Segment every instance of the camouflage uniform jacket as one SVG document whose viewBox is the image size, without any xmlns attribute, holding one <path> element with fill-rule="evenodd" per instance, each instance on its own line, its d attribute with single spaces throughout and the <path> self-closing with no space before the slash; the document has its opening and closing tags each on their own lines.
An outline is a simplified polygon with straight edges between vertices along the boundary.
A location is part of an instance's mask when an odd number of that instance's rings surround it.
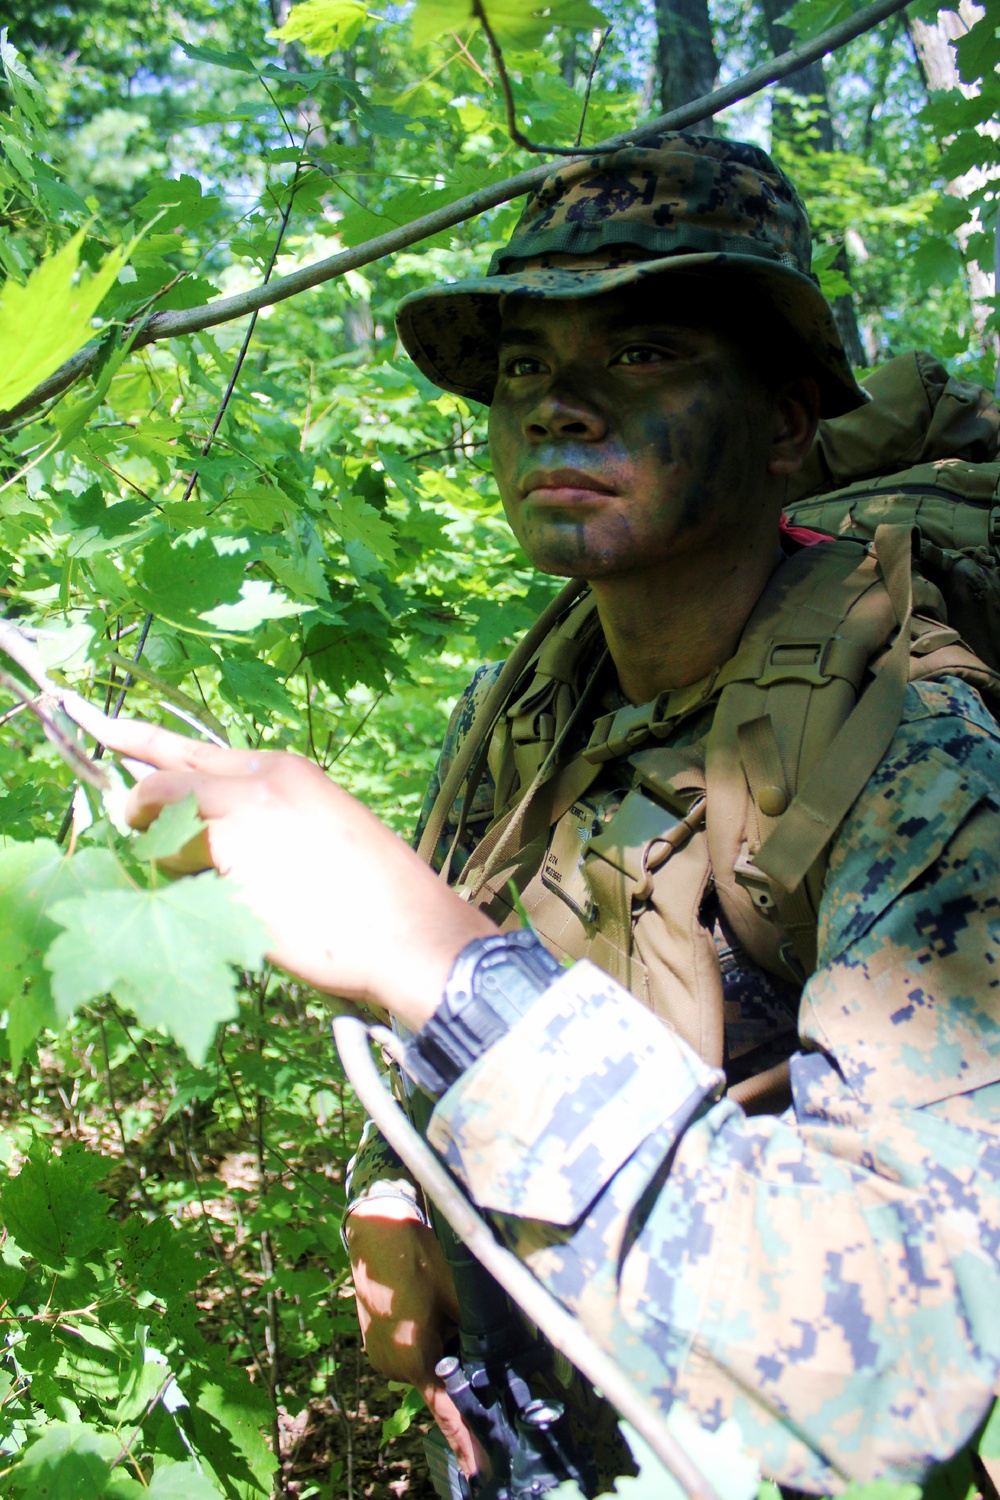
<svg viewBox="0 0 1000 1500">
<path fill-rule="evenodd" d="M 429 1139 L 520 1257 L 662 1407 L 680 1396 L 711 1429 L 732 1415 L 767 1475 L 817 1493 L 841 1489 L 846 1479 L 917 1479 L 972 1438 L 990 1408 L 1000 1366 L 1000 861 L 1000 731 L 972 689 L 950 680 L 909 686 L 904 717 L 889 751 L 838 832 L 819 913 L 819 965 L 802 992 L 792 1073 L 794 1104 L 784 1115 L 750 1118 L 720 1094 L 725 1079 L 608 977 L 586 962 L 572 968 L 443 1096 L 432 1117 Z M 381 1148 L 369 1140 L 356 1165 L 351 1195 L 407 1190 Z M 480 674 L 454 714 L 445 759 L 489 680 Z"/>
</svg>

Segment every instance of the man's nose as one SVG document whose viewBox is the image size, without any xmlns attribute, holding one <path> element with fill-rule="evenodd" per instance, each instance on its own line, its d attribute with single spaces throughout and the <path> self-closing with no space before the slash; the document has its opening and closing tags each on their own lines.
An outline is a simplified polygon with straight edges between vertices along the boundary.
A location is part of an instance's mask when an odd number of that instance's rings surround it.
<svg viewBox="0 0 1000 1500">
<path fill-rule="evenodd" d="M 570 437 L 599 442 L 607 433 L 607 424 L 597 400 L 583 391 L 561 383 L 551 387 L 526 416 L 525 425 L 526 436 L 537 438 L 549 436 Z"/>
</svg>

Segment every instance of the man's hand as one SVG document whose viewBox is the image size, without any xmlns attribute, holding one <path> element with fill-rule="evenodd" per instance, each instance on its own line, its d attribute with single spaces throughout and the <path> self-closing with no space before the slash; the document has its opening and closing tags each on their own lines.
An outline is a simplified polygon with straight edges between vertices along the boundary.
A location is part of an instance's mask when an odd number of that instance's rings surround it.
<svg viewBox="0 0 1000 1500">
<path fill-rule="evenodd" d="M 245 899 L 266 923 L 272 937 L 269 958 L 320 989 L 378 1004 L 418 1030 L 437 1007 L 455 957 L 470 940 L 496 931 L 490 920 L 449 891 L 402 840 L 308 760 L 293 754 L 223 749 L 135 721 L 88 724 L 82 712 L 78 719 L 110 748 L 155 768 L 130 791 L 126 812 L 133 827 L 147 828 L 163 808 L 194 794 L 205 831 L 162 866 L 171 873 L 186 874 L 214 866 L 241 885 Z"/>
<path fill-rule="evenodd" d="M 448 1337 L 457 1327 L 459 1312 L 450 1268 L 432 1231 L 415 1218 L 409 1205 L 399 1200 L 381 1198 L 360 1204 L 347 1219 L 347 1233 L 359 1318 L 365 1349 L 373 1366 L 384 1376 L 417 1387 L 466 1474 L 476 1471 L 480 1461 L 474 1439 L 434 1371 Z"/>
</svg>

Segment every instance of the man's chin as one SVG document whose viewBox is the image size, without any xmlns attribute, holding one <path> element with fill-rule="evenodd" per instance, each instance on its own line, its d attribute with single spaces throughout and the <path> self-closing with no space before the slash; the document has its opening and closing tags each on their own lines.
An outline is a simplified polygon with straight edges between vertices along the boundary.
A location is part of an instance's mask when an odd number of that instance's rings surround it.
<svg viewBox="0 0 1000 1500">
<path fill-rule="evenodd" d="M 635 564 L 626 567 L 618 558 L 598 557 L 584 551 L 575 552 L 571 556 L 566 553 L 535 549 L 528 552 L 529 559 L 538 570 L 550 576 L 595 581 L 628 575 L 637 571 Z"/>
</svg>

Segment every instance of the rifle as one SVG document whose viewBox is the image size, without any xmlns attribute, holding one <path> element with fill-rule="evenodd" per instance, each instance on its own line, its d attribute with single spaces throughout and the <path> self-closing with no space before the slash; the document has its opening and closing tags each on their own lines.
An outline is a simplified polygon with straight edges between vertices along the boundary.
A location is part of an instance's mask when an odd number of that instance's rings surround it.
<svg viewBox="0 0 1000 1500">
<path fill-rule="evenodd" d="M 525 1332 L 527 1347 L 511 1342 L 517 1323 L 510 1304 L 518 1306 L 553 1348 L 565 1356 L 626 1418 L 691 1500 L 720 1500 L 716 1488 L 667 1427 L 662 1415 L 614 1360 L 511 1252 L 502 1246 L 391 1095 L 369 1052 L 369 1041 L 377 1043 L 397 1064 L 402 1060 L 399 1038 L 384 1026 L 369 1024 L 352 1010 L 334 1017 L 333 1030 L 343 1069 L 364 1108 L 407 1165 L 467 1253 L 460 1265 L 453 1261 L 465 1318 L 472 1322 L 457 1356 L 446 1356 L 444 1379 L 453 1381 L 452 1397 L 478 1436 L 477 1423 L 494 1422 L 505 1434 L 489 1454 L 498 1466 L 499 1474 L 467 1484 L 453 1459 L 440 1469 L 451 1488 L 436 1485 L 443 1500 L 512 1500 L 542 1495 L 561 1481 L 550 1473 L 558 1460 L 569 1468 L 562 1477 L 590 1479 L 565 1439 L 566 1426 L 560 1402 L 532 1401 L 526 1378 L 538 1368 L 535 1341 Z M 493 1284 L 474 1283 L 465 1268 L 465 1259 Z"/>
<path fill-rule="evenodd" d="M 487 1457 L 490 1473 L 466 1480 L 440 1430 L 436 1428 L 423 1440 L 431 1479 L 440 1500 L 534 1500 L 567 1480 L 575 1481 L 581 1494 L 590 1498 L 597 1493 L 597 1472 L 594 1460 L 578 1451 L 562 1401 L 532 1396 L 531 1382 L 550 1362 L 548 1347 L 528 1332 L 505 1292 L 433 1210 L 434 1227 L 454 1276 L 461 1319 L 456 1352 L 447 1353 L 437 1364 L 436 1373 Z M 425 1126 L 423 1098 L 410 1100 L 415 1125 Z"/>
</svg>

